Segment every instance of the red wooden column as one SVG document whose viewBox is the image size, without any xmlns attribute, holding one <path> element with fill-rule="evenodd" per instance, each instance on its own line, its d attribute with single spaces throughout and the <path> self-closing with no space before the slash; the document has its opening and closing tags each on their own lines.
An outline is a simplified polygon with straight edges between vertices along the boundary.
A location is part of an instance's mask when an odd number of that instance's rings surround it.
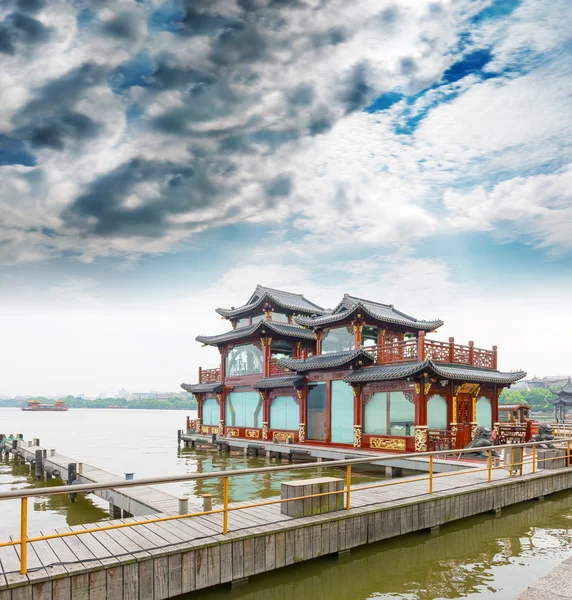
<svg viewBox="0 0 572 600">
<path fill-rule="evenodd" d="M 221 356 L 220 371 L 220 379 L 224 384 L 224 380 L 226 376 L 226 360 L 228 353 L 228 348 L 225 346 L 218 348 Z"/>
<path fill-rule="evenodd" d="M 316 354 L 319 355 L 322 353 L 322 333 L 323 332 L 319 331 L 315 333 L 316 337 Z"/>
<path fill-rule="evenodd" d="M 492 367 L 493 369 L 497 369 L 498 359 L 498 346 L 495 345 L 494 344 L 492 348 L 493 352 L 493 356 Z"/>
<path fill-rule="evenodd" d="M 425 360 L 425 339 L 426 331 L 419 331 L 417 341 L 417 358 L 420 362 Z"/>
<path fill-rule="evenodd" d="M 424 452 L 428 450 L 428 437 L 427 414 L 427 397 L 431 384 L 422 379 L 419 383 L 415 383 L 415 451 Z"/>
<path fill-rule="evenodd" d="M 352 386 L 354 398 L 354 427 L 353 446 L 357 448 L 362 448 L 363 421 L 363 410 L 362 391 L 363 389 L 361 385 Z"/>
<path fill-rule="evenodd" d="M 196 433 L 201 433 L 202 416 L 203 408 L 203 400 L 205 394 L 201 393 L 196 394 L 197 402 L 197 410 L 196 429 Z"/>
<path fill-rule="evenodd" d="M 262 440 L 268 440 L 269 428 L 270 402 L 269 395 L 267 391 L 259 391 L 262 401 Z"/>
<path fill-rule="evenodd" d="M 299 410 L 300 416 L 299 421 L 298 442 L 303 444 L 306 440 L 307 422 L 307 387 L 304 383 L 304 386 L 300 389 L 297 388 L 296 391 L 299 403 Z"/>
<path fill-rule="evenodd" d="M 264 377 L 269 377 L 270 375 L 271 352 L 271 348 L 272 338 L 268 337 L 261 337 L 262 348 L 263 360 L 263 373 Z"/>
<path fill-rule="evenodd" d="M 217 394 L 217 399 L 219 403 L 219 425 L 218 432 L 220 436 L 223 436 L 225 432 L 225 420 L 226 398 L 227 391 L 223 386 L 223 391 Z"/>
</svg>

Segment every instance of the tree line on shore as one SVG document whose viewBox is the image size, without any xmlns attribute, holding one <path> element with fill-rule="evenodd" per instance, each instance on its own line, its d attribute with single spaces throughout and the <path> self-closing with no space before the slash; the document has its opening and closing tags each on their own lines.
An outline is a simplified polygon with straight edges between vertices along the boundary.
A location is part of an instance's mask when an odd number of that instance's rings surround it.
<svg viewBox="0 0 572 600">
<path fill-rule="evenodd" d="M 62 399 L 68 408 L 105 408 L 116 407 L 128 409 L 151 409 L 174 410 L 192 410 L 197 408 L 197 402 L 190 394 L 188 398 L 178 397 L 164 399 L 152 398 L 130 399 L 110 397 L 108 398 L 88 399 L 80 397 L 75 397 L 70 395 Z M 18 407 L 26 404 L 26 402 L 18 398 L 11 399 L 0 399 L 0 407 Z M 30 400 L 37 400 L 44 404 L 51 404 L 55 401 L 44 397 L 35 397 Z"/>
<path fill-rule="evenodd" d="M 536 410 L 543 411 L 549 411 L 553 410 L 553 405 L 548 401 L 555 398 L 552 390 L 557 391 L 562 388 L 558 385 L 548 388 L 514 389 L 504 389 L 499 398 L 500 404 L 515 404 L 526 403 Z"/>
</svg>

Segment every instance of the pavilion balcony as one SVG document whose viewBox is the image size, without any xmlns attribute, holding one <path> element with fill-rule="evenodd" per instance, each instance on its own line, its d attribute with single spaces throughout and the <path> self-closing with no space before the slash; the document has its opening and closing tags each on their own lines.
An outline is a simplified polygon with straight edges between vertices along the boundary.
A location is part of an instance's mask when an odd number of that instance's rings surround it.
<svg viewBox="0 0 572 600">
<path fill-rule="evenodd" d="M 220 368 L 206 369 L 199 367 L 199 383 L 215 383 L 221 381 L 221 375 Z"/>
<path fill-rule="evenodd" d="M 437 362 L 467 365 L 492 369 L 497 369 L 497 347 L 493 346 L 492 350 L 481 349 L 474 346 L 474 342 L 470 341 L 467 346 L 456 344 L 453 338 L 449 338 L 449 342 L 445 342 L 427 339 L 423 335 L 417 339 L 400 341 L 382 345 L 363 346 L 362 349 L 373 356 L 378 364 L 398 363 L 423 361 L 427 359 Z"/>
<path fill-rule="evenodd" d="M 291 371 L 282 365 L 280 363 L 280 359 L 272 358 L 270 362 L 269 376 L 275 376 L 288 373 L 291 373 Z"/>
</svg>

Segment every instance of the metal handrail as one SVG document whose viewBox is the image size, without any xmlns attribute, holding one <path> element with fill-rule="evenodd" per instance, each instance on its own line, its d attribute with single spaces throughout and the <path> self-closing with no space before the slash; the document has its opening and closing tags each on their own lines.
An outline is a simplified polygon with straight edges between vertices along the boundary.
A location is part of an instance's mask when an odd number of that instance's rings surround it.
<svg viewBox="0 0 572 600">
<path fill-rule="evenodd" d="M 0 547 L 11 546 L 20 546 L 20 574 L 27 574 L 27 543 L 122 528 L 213 514 L 223 514 L 223 534 L 228 534 L 228 513 L 233 511 L 337 494 L 346 494 L 345 510 L 350 510 L 350 495 L 352 491 L 356 492 L 393 485 L 398 485 L 418 481 L 429 481 L 429 494 L 433 493 L 433 479 L 466 474 L 466 470 L 434 475 L 434 456 L 459 455 L 474 452 L 478 450 L 488 452 L 487 467 L 476 469 L 471 469 L 471 473 L 488 471 L 488 481 L 491 481 L 492 471 L 506 466 L 492 467 L 492 450 L 511 448 L 512 452 L 510 477 L 514 467 L 519 465 L 522 476 L 524 464 L 532 464 L 532 473 L 536 473 L 536 464 L 553 458 L 538 460 L 536 456 L 537 445 L 546 445 L 547 441 L 491 446 L 480 449 L 468 448 L 457 450 L 433 451 L 427 452 L 329 461 L 326 466 L 347 466 L 346 489 L 292 498 L 272 500 L 233 507 L 229 506 L 228 479 L 235 476 L 313 468 L 317 468 L 316 463 L 247 469 L 228 470 L 181 476 L 170 476 L 129 480 L 120 480 L 103 484 L 83 484 L 13 491 L 0 493 L 0 500 L 13 499 L 21 499 L 20 539 L 0 543 Z M 27 501 L 30 497 L 62 494 L 81 492 L 89 492 L 110 489 L 205 479 L 222 477 L 224 489 L 223 507 L 207 511 L 162 517 L 47 535 L 31 538 L 27 538 Z M 429 476 L 362 486 L 351 487 L 351 467 L 355 464 L 377 463 L 396 459 L 420 458 L 429 457 Z M 530 462 L 524 460 L 524 450 L 520 464 L 514 462 L 514 448 L 532 448 L 532 458 Z M 571 446 L 572 438 L 561 438 L 553 441 L 559 444 L 566 442 L 566 467 L 571 465 Z"/>
</svg>

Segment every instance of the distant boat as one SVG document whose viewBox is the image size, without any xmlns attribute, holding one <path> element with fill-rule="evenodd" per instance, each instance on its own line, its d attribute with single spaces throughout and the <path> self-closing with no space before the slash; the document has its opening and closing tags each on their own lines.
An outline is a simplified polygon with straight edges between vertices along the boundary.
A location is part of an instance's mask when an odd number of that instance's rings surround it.
<svg viewBox="0 0 572 600">
<path fill-rule="evenodd" d="M 22 407 L 21 411 L 45 411 L 56 412 L 69 411 L 65 404 L 64 400 L 58 400 L 53 404 L 43 404 L 37 400 L 29 400 L 26 407 Z"/>
</svg>

